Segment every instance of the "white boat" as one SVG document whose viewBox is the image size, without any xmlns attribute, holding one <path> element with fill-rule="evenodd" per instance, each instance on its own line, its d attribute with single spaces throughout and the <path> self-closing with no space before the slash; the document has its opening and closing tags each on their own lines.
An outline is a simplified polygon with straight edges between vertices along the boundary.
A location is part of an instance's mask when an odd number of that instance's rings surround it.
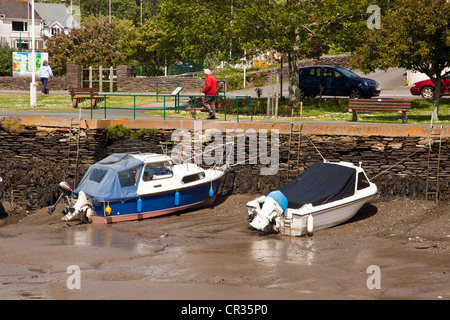
<svg viewBox="0 0 450 320">
<path fill-rule="evenodd" d="M 298 236 L 312 233 L 316 231 L 338 225 L 352 218 L 364 204 L 373 198 L 378 192 L 377 187 L 367 177 L 361 165 L 357 166 L 347 162 L 340 162 L 332 163 L 326 161 L 322 163 L 315 163 L 296 178 L 279 189 L 247 203 L 247 206 L 251 227 L 264 232 L 278 232 L 285 235 Z"/>
<path fill-rule="evenodd" d="M 171 157 L 164 155 L 152 153 L 129 154 L 123 153 L 116 153 L 90 166 L 77 188 L 73 190 L 72 186 L 66 182 L 61 182 L 59 186 L 62 192 L 55 205 L 48 209 L 49 214 L 53 213 L 58 202 L 64 197 L 70 206 L 63 211 L 63 220 L 67 221 L 78 218 L 85 222 L 100 223 L 107 223 L 148 218 L 162 215 L 190 208 L 195 206 L 212 204 L 216 196 L 218 187 L 226 169 L 226 165 L 221 168 L 204 169 L 194 163 L 187 163 L 175 164 Z"/>
</svg>

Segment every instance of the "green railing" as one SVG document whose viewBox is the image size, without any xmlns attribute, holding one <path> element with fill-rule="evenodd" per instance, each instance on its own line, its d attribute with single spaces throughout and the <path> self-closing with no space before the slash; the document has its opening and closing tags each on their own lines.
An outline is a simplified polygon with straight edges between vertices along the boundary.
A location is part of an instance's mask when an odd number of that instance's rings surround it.
<svg viewBox="0 0 450 320">
<path fill-rule="evenodd" d="M 210 111 L 206 108 L 202 108 L 203 104 L 197 105 L 197 98 L 203 98 L 205 95 L 176 95 L 176 96 L 168 94 L 129 94 L 107 93 L 99 93 L 91 96 L 91 119 L 93 119 L 93 114 L 94 110 L 104 110 L 104 118 L 107 118 L 107 109 L 116 110 L 129 110 L 133 112 L 133 119 L 136 119 L 136 111 L 163 111 L 163 118 L 166 119 L 166 110 L 175 110 L 178 112 L 182 110 L 187 111 L 193 111 L 193 118 L 196 119 L 197 115 L 196 111 Z M 136 97 L 163 97 L 163 108 L 154 107 L 148 108 L 136 106 Z M 107 97 L 118 97 L 120 96 L 133 97 L 133 107 L 115 107 L 107 106 Z M 227 99 L 225 95 L 216 95 L 216 105 L 218 98 L 223 98 L 224 104 L 223 108 L 218 108 L 212 109 L 216 112 L 223 112 L 225 122 L 227 119 Z M 193 98 L 193 108 L 180 108 L 179 101 L 180 103 L 180 98 Z M 95 109 L 93 106 L 93 97 L 103 96 L 105 98 L 103 102 L 97 105 Z M 175 105 L 171 108 L 167 106 L 166 102 L 174 101 L 172 100 L 175 99 Z M 238 102 L 236 98 L 236 105 L 238 109 Z"/>
<path fill-rule="evenodd" d="M 239 122 L 239 112 L 243 112 L 248 111 L 250 112 L 251 121 L 253 121 L 253 115 L 252 104 L 252 100 L 251 96 L 236 96 L 236 108 L 237 122 Z M 249 109 L 247 109 L 239 110 L 239 106 L 238 99 L 241 98 L 249 98 Z"/>
<path fill-rule="evenodd" d="M 163 85 L 174 84 L 178 87 L 180 86 L 180 83 L 178 82 L 157 82 L 156 85 L 156 91 L 157 101 L 159 101 L 158 99 L 159 95 L 161 95 L 159 91 L 159 85 Z"/>
</svg>

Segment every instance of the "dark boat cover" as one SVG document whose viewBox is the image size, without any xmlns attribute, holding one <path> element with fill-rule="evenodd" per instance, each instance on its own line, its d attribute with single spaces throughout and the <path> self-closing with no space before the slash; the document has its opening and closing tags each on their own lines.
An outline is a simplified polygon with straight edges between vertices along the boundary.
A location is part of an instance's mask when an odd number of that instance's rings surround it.
<svg viewBox="0 0 450 320">
<path fill-rule="evenodd" d="M 115 153 L 90 166 L 80 183 L 73 193 L 78 196 L 79 191 L 83 191 L 88 196 L 99 202 L 106 201 L 116 201 L 137 198 L 137 185 L 136 177 L 139 175 L 140 169 L 143 165 L 143 162 L 128 154 Z"/>
<path fill-rule="evenodd" d="M 356 169 L 332 163 L 315 163 L 296 178 L 279 189 L 285 195 L 288 200 L 288 208 L 299 208 L 306 204 L 310 203 L 314 206 L 324 204 L 345 198 L 354 194 L 356 177 Z"/>
</svg>

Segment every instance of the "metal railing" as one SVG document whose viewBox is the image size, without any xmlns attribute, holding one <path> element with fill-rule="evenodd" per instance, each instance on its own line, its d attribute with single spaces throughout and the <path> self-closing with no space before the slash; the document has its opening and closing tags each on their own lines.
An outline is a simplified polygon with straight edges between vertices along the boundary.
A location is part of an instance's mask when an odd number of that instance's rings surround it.
<svg viewBox="0 0 450 320">
<path fill-rule="evenodd" d="M 163 119 L 165 120 L 167 115 L 167 111 L 174 111 L 178 113 L 181 111 L 191 112 L 194 120 L 197 119 L 197 111 L 210 111 L 210 109 L 204 107 L 202 102 L 197 100 L 206 96 L 202 95 L 188 95 L 154 94 L 135 94 L 103 93 L 96 94 L 92 94 L 90 107 L 91 119 L 93 119 L 94 114 L 94 110 L 98 111 L 103 110 L 105 120 L 107 117 L 107 110 L 129 110 L 133 115 L 133 119 L 136 119 L 136 111 L 163 111 Z M 239 118 L 243 112 L 249 112 L 251 121 L 253 121 L 253 115 L 252 100 L 251 96 L 235 96 L 236 115 L 236 119 L 239 123 Z M 150 107 L 141 107 L 136 105 L 136 97 L 158 97 L 163 98 L 163 104 L 161 108 L 157 105 Z M 133 107 L 116 107 L 107 105 L 108 98 L 112 98 L 113 97 L 128 97 L 133 98 Z M 223 113 L 225 122 L 230 111 L 227 111 L 227 97 L 224 95 L 216 95 L 216 108 L 212 111 Z M 238 101 L 242 99 L 249 99 L 249 109 L 240 109 Z M 105 98 L 103 102 L 97 103 L 96 109 L 93 106 L 94 96 L 101 96 Z M 187 98 L 186 103 L 190 100 L 192 101 L 190 106 L 186 105 L 180 108 L 180 98 Z M 223 107 L 217 107 L 219 100 L 223 100 Z M 171 106 L 167 104 L 171 102 L 175 103 Z"/>
</svg>

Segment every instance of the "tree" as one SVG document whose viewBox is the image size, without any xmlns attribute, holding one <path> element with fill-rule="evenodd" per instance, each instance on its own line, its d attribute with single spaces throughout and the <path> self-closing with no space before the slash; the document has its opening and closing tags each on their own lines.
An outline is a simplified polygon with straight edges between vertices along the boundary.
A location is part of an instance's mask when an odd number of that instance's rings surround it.
<svg viewBox="0 0 450 320">
<path fill-rule="evenodd" d="M 100 17 L 96 19 L 92 18 L 89 23 L 85 25 L 80 29 L 73 29 L 69 35 L 61 33 L 50 38 L 45 38 L 48 52 L 51 59 L 50 63 L 55 74 L 61 75 L 66 73 L 67 64 L 78 64 L 84 66 L 105 66 L 103 67 L 115 66 L 124 63 L 124 56 L 120 51 L 121 47 L 117 44 L 119 39 L 113 24 L 108 24 L 108 17 Z"/>
<path fill-rule="evenodd" d="M 12 68 L 13 60 L 12 56 L 14 50 L 10 48 L 7 44 L 5 45 L 1 43 L 0 44 L 0 76 L 12 76 L 13 71 Z"/>
<path fill-rule="evenodd" d="M 236 0 L 233 21 L 233 34 L 239 44 L 251 54 L 260 51 L 274 49 L 288 54 L 289 72 L 289 97 L 291 106 L 299 100 L 298 71 L 300 57 L 319 57 L 327 48 L 326 44 L 330 44 L 337 39 L 343 39 L 343 33 L 339 32 L 345 28 L 354 30 L 354 25 L 360 26 L 367 7 L 367 2 L 363 0 L 358 1 L 316 0 L 255 0 L 250 2 L 243 0 Z"/>
<path fill-rule="evenodd" d="M 385 70 L 390 67 L 399 67 L 424 73 L 431 79 L 435 87 L 433 99 L 434 106 L 431 120 L 438 120 L 440 87 L 441 80 L 450 74 L 450 70 L 443 71 L 450 67 L 450 3 L 446 0 L 430 0 L 425 3 L 419 3 L 414 0 L 398 0 L 393 9 L 382 13 L 381 29 L 366 30 L 362 35 L 361 40 L 363 44 L 356 52 L 355 63 L 361 67 L 362 71 L 366 73 L 371 72 L 378 68 Z"/>
<path fill-rule="evenodd" d="M 161 4 L 159 13 L 157 19 L 158 23 L 156 27 L 161 31 L 157 45 L 166 58 L 168 62 L 173 62 L 187 60 L 191 62 L 202 62 L 205 57 L 208 53 L 220 51 L 221 52 L 229 48 L 230 38 L 229 28 L 230 20 L 230 4 L 220 0 L 212 0 L 207 2 L 200 0 L 166 0 Z"/>
<path fill-rule="evenodd" d="M 142 69 L 142 75 L 151 76 L 162 75 L 162 68 L 165 64 L 165 58 L 157 46 L 158 40 L 161 36 L 154 18 L 150 18 L 141 25 L 137 27 L 133 25 L 132 21 L 126 20 L 121 20 L 117 22 L 117 27 L 116 29 L 120 38 L 119 42 L 122 48 L 122 52 L 128 64 L 134 65 L 137 63 Z"/>
</svg>

